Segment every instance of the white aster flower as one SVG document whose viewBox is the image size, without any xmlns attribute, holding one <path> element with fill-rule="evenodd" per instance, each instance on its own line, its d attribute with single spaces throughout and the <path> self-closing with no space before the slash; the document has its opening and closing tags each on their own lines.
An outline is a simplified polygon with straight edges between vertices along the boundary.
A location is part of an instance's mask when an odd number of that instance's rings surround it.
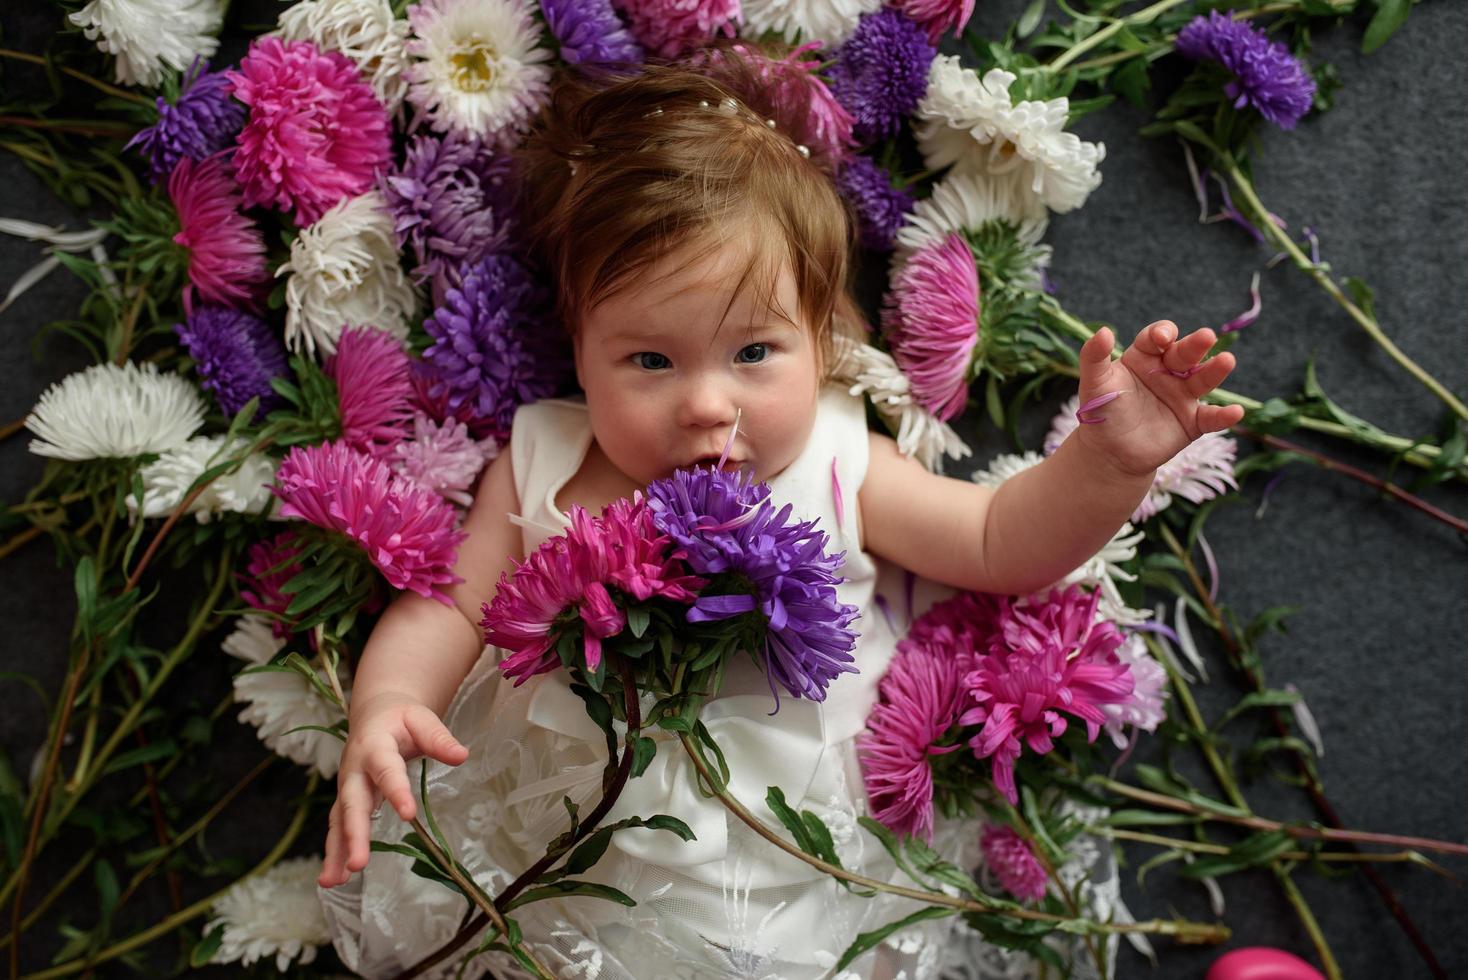
<svg viewBox="0 0 1468 980">
<path fill-rule="evenodd" d="M 138 364 L 130 361 L 121 366 L 110 363 L 97 364 L 60 380 L 44 391 L 24 424 L 38 438 L 29 444 L 30 451 L 43 456 L 74 461 L 101 458 L 126 458 L 181 447 L 204 422 L 205 405 L 198 389 L 177 373 L 161 374 L 153 363 Z"/>
<path fill-rule="evenodd" d="M 301 726 L 314 725 L 329 728 L 344 719 L 345 715 L 337 705 L 327 699 L 302 675 L 291 669 L 251 670 L 247 667 L 234 676 L 233 683 L 235 701 L 246 706 L 239 716 L 240 720 L 254 725 L 262 742 L 276 753 L 315 770 L 329 779 L 337 773 L 343 744 L 339 738 L 320 731 L 290 731 Z M 254 667 L 265 665 L 284 648 L 286 641 L 274 635 L 271 618 L 258 613 L 249 613 L 236 621 L 235 630 L 223 641 L 222 650 Z M 330 686 L 325 674 L 318 666 L 317 675 Z"/>
<path fill-rule="evenodd" d="M 1040 244 L 1048 225 L 1047 213 L 1035 198 L 1011 179 L 989 179 L 966 174 L 951 174 L 934 186 L 930 196 L 918 202 L 899 228 L 893 259 L 894 268 L 904 263 L 915 251 L 943 240 L 951 233 L 975 232 L 990 222 L 1001 221 L 1013 228 L 1015 240 L 1031 254 L 1034 261 L 1028 276 L 1015 283 L 1040 290 L 1042 270 L 1048 266 L 1052 252 L 1051 246 Z"/>
<path fill-rule="evenodd" d="M 1164 666 L 1148 654 L 1145 642 L 1139 634 L 1132 632 L 1115 652 L 1119 660 L 1129 668 L 1134 684 L 1133 692 L 1126 701 L 1101 705 L 1100 709 L 1106 717 L 1104 727 L 1118 749 L 1124 749 L 1129 741 L 1121 729 L 1128 724 L 1151 733 L 1166 716 L 1163 703 L 1167 695 L 1167 675 Z"/>
<path fill-rule="evenodd" d="M 293 959 L 304 965 L 314 961 L 318 946 L 331 943 L 331 934 L 317 891 L 317 879 L 322 859 L 316 856 L 282 860 L 266 871 L 240 880 L 214 903 L 205 932 L 223 926 L 222 942 L 211 961 L 215 963 L 240 962 L 245 968 L 264 957 L 274 955 L 276 970 L 284 974 Z"/>
<path fill-rule="evenodd" d="M 356 63 L 377 97 L 391 113 L 396 113 L 406 97 L 408 84 L 405 74 L 409 61 L 406 47 L 409 30 L 408 21 L 395 17 L 388 0 L 302 0 L 280 13 L 274 35 L 286 41 L 308 40 L 322 50 L 339 52 Z"/>
<path fill-rule="evenodd" d="M 330 356 L 343 329 L 351 325 L 378 328 L 405 342 L 418 297 L 400 263 L 391 214 L 381 192 L 375 190 L 337 203 L 312 225 L 301 231 L 292 244 L 290 260 L 276 271 L 276 277 L 290 273 L 286 289 L 286 343 L 293 351 Z"/>
<path fill-rule="evenodd" d="M 170 514 L 184 498 L 195 480 L 209 468 L 227 461 L 244 450 L 249 443 L 238 439 L 226 450 L 224 436 L 200 436 L 191 439 L 180 447 L 163 452 L 156 461 L 147 464 L 139 471 L 144 489 L 142 516 L 150 518 Z M 259 452 L 249 455 L 236 471 L 215 478 L 191 503 L 188 510 L 201 523 L 208 523 L 215 513 L 262 513 L 273 499 L 268 487 L 273 481 L 276 464 L 269 456 Z M 129 495 L 126 502 L 129 511 L 136 514 L 138 507 L 137 497 Z"/>
<path fill-rule="evenodd" d="M 741 36 L 758 37 L 767 32 L 777 32 L 786 42 L 807 41 L 822 41 L 827 50 L 842 43 L 854 32 L 862 15 L 880 9 L 884 0 L 743 0 Z"/>
<path fill-rule="evenodd" d="M 545 101 L 549 89 L 551 52 L 540 44 L 540 34 L 528 4 L 520 0 L 424 0 L 408 10 L 413 37 L 406 50 L 420 60 L 408 67 L 409 101 L 425 114 L 432 128 L 443 133 L 452 129 L 509 146 L 517 143 L 528 122 Z"/>
<path fill-rule="evenodd" d="M 1064 130 L 1069 110 L 1068 98 L 1012 103 L 1008 90 L 1016 76 L 1001 69 L 992 69 L 981 78 L 971 69 L 962 66 L 956 56 L 938 55 L 930 69 L 928 89 L 915 114 L 915 134 L 928 169 L 953 168 L 953 172 L 990 178 L 1012 176 L 1050 210 L 1062 213 L 1078 208 L 1102 181 L 1097 167 L 1104 158 L 1104 145 L 1086 142 Z"/>
<path fill-rule="evenodd" d="M 1237 490 L 1238 486 L 1233 470 L 1237 454 L 1237 441 L 1223 431 L 1207 432 L 1180 451 L 1170 460 L 1159 467 L 1147 496 L 1138 506 L 1131 518 L 1133 523 L 1140 524 L 1169 506 L 1175 494 L 1196 504 L 1217 497 L 1229 488 Z M 1052 427 L 1043 445 L 1047 455 L 1053 453 L 1079 424 L 1076 417 L 1079 406 L 1079 395 L 1070 397 L 1052 421 Z"/>
<path fill-rule="evenodd" d="M 1150 618 L 1151 612 L 1128 607 L 1121 596 L 1117 581 L 1132 582 L 1137 578 L 1121 566 L 1136 557 L 1138 544 L 1144 539 L 1144 533 L 1134 529 L 1130 523 L 1123 523 L 1107 544 L 1083 564 L 1052 585 L 1058 589 L 1073 584 L 1098 588 L 1101 594 L 1097 609 L 1097 616 L 1129 628 Z M 1033 451 L 1022 454 L 1002 454 L 991 461 L 988 468 L 972 475 L 973 482 L 995 489 L 1009 478 L 1042 462 L 1045 457 Z"/>
<path fill-rule="evenodd" d="M 916 459 L 929 470 L 936 472 L 940 469 L 944 455 L 956 460 L 971 455 L 971 450 L 948 424 L 916 403 L 912 399 L 910 382 L 889 354 L 871 346 L 837 336 L 833 378 L 849 387 L 850 394 L 866 396 L 896 435 L 897 444 L 902 453 Z"/>
<path fill-rule="evenodd" d="M 115 56 L 115 78 L 119 83 L 152 87 L 159 84 L 168 70 L 186 70 L 197 56 L 211 57 L 217 48 L 224 9 L 223 0 L 94 0 L 68 18 L 72 23 L 83 28 L 87 39 L 96 42 L 101 51 Z"/>
<path fill-rule="evenodd" d="M 413 437 L 395 445 L 391 465 L 394 471 L 409 478 L 419 485 L 463 507 L 468 507 L 473 501 L 468 489 L 488 461 L 498 456 L 499 446 L 492 437 L 477 442 L 462 421 L 451 418 L 440 424 L 421 412 L 415 415 Z"/>
</svg>

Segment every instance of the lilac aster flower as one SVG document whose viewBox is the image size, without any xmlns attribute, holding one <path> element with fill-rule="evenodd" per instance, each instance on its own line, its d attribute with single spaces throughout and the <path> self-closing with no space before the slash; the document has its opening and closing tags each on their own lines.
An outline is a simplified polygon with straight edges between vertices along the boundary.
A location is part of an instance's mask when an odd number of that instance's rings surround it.
<svg viewBox="0 0 1468 980">
<path fill-rule="evenodd" d="M 826 554 L 827 534 L 815 530 L 815 522 L 792 521 L 790 504 L 776 512 L 767 485 L 754 482 L 751 475 L 695 467 L 649 485 L 646 495 L 655 526 L 685 553 L 685 562 L 694 574 L 715 578 L 686 614 L 690 622 L 720 620 L 758 610 L 766 624 L 762 658 L 778 710 L 777 682 L 793 696 L 824 701 L 829 683 L 843 672 L 856 672 L 851 652 L 858 634 L 850 627 L 858 615 L 856 607 L 841 603 L 835 587 L 842 580 L 835 574 L 844 562 L 844 553 Z"/>
<path fill-rule="evenodd" d="M 287 372 L 286 354 L 282 343 L 268 324 L 253 314 L 220 306 L 197 305 L 184 323 L 175 326 L 175 330 L 193 360 L 203 388 L 212 392 L 221 410 L 232 418 L 252 397 L 260 397 L 259 415 L 281 405 L 281 400 L 271 387 L 271 378 L 285 376 Z"/>
<path fill-rule="evenodd" d="M 1225 88 L 1225 94 L 1233 99 L 1235 109 L 1252 104 L 1265 119 L 1286 130 L 1291 130 L 1311 107 L 1316 88 L 1314 81 L 1283 43 L 1270 41 L 1262 30 L 1217 11 L 1212 11 L 1206 16 L 1197 16 L 1179 32 L 1175 45 L 1178 53 L 1193 60 L 1207 60 L 1219 63 L 1235 77 Z"/>
<path fill-rule="evenodd" d="M 891 251 L 906 215 L 914 209 L 915 199 L 906 190 L 895 188 L 887 171 L 866 155 L 854 155 L 844 162 L 837 176 L 837 185 L 841 194 L 855 208 L 859 222 L 861 243 L 866 248 L 877 251 Z"/>
<path fill-rule="evenodd" d="M 854 134 L 861 141 L 871 143 L 897 134 L 905 118 L 914 111 L 926 92 L 929 70 L 937 51 L 922 27 L 898 9 L 887 7 L 862 17 L 856 31 L 835 53 L 835 64 L 827 71 L 831 90 L 837 99 L 855 119 Z"/>
<path fill-rule="evenodd" d="M 548 29 L 559 45 L 560 54 L 563 60 L 571 64 L 643 63 L 644 51 L 617 16 L 609 0 L 541 0 L 540 7 Z"/>
<path fill-rule="evenodd" d="M 150 161 L 150 178 L 155 185 L 164 183 L 180 159 L 186 157 L 199 161 L 232 145 L 243 126 L 246 115 L 245 107 L 230 97 L 228 81 L 223 74 L 207 72 L 208 62 L 196 58 L 183 79 L 182 89 L 176 101 L 171 104 L 163 95 L 156 98 L 158 122 L 140 131 L 124 147 L 135 148 Z"/>
<path fill-rule="evenodd" d="M 505 246 L 511 226 L 512 191 L 509 182 L 511 163 L 509 156 L 455 131 L 440 139 L 421 135 L 409 146 L 403 164 L 382 179 L 382 190 L 394 217 L 394 229 L 399 247 L 411 247 L 417 263 L 411 275 L 419 285 L 432 279 L 435 298 L 441 299 L 450 287 L 459 285 L 462 269 Z"/>
<path fill-rule="evenodd" d="M 482 424 L 475 429 L 506 441 L 517 406 L 554 394 L 565 378 L 569 363 L 559 342 L 560 333 L 545 313 L 545 295 L 522 265 L 505 254 L 490 255 L 464 271 L 460 286 L 449 289 L 443 304 L 424 322 L 424 329 L 436 341 L 423 355 L 431 380 L 428 396 L 443 399 L 448 412 L 456 414 L 467 407 Z"/>
</svg>

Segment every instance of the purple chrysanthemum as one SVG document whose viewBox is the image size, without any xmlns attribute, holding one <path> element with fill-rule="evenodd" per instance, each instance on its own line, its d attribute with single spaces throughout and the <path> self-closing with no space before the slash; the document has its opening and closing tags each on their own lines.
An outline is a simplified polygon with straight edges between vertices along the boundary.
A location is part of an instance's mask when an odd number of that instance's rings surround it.
<svg viewBox="0 0 1468 980">
<path fill-rule="evenodd" d="M 609 0 L 541 0 L 540 7 L 548 29 L 558 44 L 562 60 L 575 65 L 624 63 L 639 64 L 644 60 L 643 50 L 615 13 Z"/>
<path fill-rule="evenodd" d="M 892 185 L 890 174 L 868 156 L 854 155 L 844 162 L 837 176 L 837 185 L 841 194 L 854 208 L 858 217 L 861 243 L 866 248 L 877 251 L 891 251 L 906 215 L 914 208 L 915 200 L 911 194 Z"/>
<path fill-rule="evenodd" d="M 1028 843 L 1013 828 L 1003 825 L 988 825 L 981 836 L 981 849 L 986 867 L 994 873 L 1003 888 L 1023 901 L 1037 902 L 1044 898 L 1047 890 L 1048 876 Z"/>
<path fill-rule="evenodd" d="M 283 344 L 266 322 L 249 313 L 220 306 L 200 305 L 175 330 L 193 360 L 203 388 L 212 392 L 219 407 L 228 416 L 233 417 L 254 397 L 260 398 L 257 416 L 279 406 L 282 401 L 271 387 L 271 379 L 287 375 L 287 361 Z"/>
<path fill-rule="evenodd" d="M 751 475 L 695 467 L 649 485 L 647 493 L 654 524 L 685 552 L 687 564 L 696 575 L 726 576 L 737 592 L 700 596 L 688 613 L 689 622 L 720 620 L 758 610 L 767 622 L 762 656 L 772 692 L 778 701 L 777 682 L 794 696 L 823 702 L 828 684 L 843 672 L 856 672 L 851 651 L 858 635 L 851 627 L 858 614 L 855 606 L 840 603 L 836 587 L 845 553 L 826 554 L 827 535 L 815 529 L 815 522 L 792 521 L 790 504 L 776 512 L 766 485 L 754 483 Z"/>
<path fill-rule="evenodd" d="M 417 262 L 411 276 L 419 284 L 432 280 L 435 299 L 441 300 L 449 288 L 460 285 L 462 269 L 505 246 L 511 226 L 512 191 L 509 183 L 511 158 L 474 138 L 453 130 L 441 139 L 428 136 L 417 137 L 408 148 L 403 165 L 382 179 L 381 188 L 393 215 L 398 247 L 411 247 Z"/>
<path fill-rule="evenodd" d="M 835 52 L 835 61 L 828 73 L 831 91 L 854 119 L 854 135 L 863 142 L 870 143 L 898 134 L 906 117 L 914 111 L 926 92 L 929 70 L 937 52 L 923 28 L 899 9 L 886 7 L 862 17 L 855 32 Z"/>
<path fill-rule="evenodd" d="M 1225 94 L 1234 100 L 1235 109 L 1252 104 L 1265 119 L 1286 130 L 1291 130 L 1311 107 L 1316 89 L 1315 82 L 1284 44 L 1270 40 L 1262 30 L 1216 10 L 1193 19 L 1177 35 L 1175 50 L 1188 59 L 1216 61 L 1235 77 L 1225 88 Z"/>
<path fill-rule="evenodd" d="M 161 96 L 156 98 L 158 122 L 140 131 L 124 147 L 135 148 L 150 160 L 150 179 L 155 185 L 164 183 L 180 159 L 185 157 L 200 161 L 232 145 L 245 121 L 246 109 L 229 96 L 229 82 L 222 73 L 209 73 L 207 61 L 196 58 L 185 76 L 176 102 L 171 103 Z"/>
<path fill-rule="evenodd" d="M 442 587 L 462 581 L 453 571 L 459 545 L 466 534 L 456 529 L 457 515 L 452 505 L 438 495 L 391 471 L 388 465 L 341 442 L 293 448 L 280 465 L 272 491 L 284 502 L 279 513 L 284 517 L 299 517 L 327 530 L 338 531 L 357 545 L 394 588 L 409 590 L 451 606 L 453 601 Z"/>
<path fill-rule="evenodd" d="M 444 398 L 448 411 L 455 413 L 468 406 L 482 425 L 475 429 L 507 440 L 517 406 L 554 394 L 564 379 L 568 366 L 565 353 L 556 342 L 560 335 L 544 314 L 545 295 L 521 264 L 505 254 L 490 255 L 464 271 L 461 286 L 449 290 L 443 304 L 424 322 L 424 330 L 436 340 L 423 356 L 432 380 L 427 393 L 433 398 Z"/>
</svg>

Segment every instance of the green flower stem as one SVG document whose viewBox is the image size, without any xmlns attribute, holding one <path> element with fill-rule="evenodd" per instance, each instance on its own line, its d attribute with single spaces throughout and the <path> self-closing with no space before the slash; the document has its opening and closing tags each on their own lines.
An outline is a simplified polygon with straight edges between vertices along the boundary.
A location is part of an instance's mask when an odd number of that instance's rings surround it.
<svg viewBox="0 0 1468 980">
<path fill-rule="evenodd" d="M 0 545 L 0 559 L 6 557 L 43 533 L 44 529 L 38 525 L 34 525 L 18 533 Z"/>
<path fill-rule="evenodd" d="M 23 976 L 19 980 L 48 980 L 77 973 L 97 964 L 117 958 L 166 935 L 186 923 L 207 913 L 213 905 L 240 882 L 270 869 L 283 857 L 303 829 L 320 776 L 312 772 L 292 819 L 271 851 L 251 870 L 229 885 L 158 922 L 151 927 L 101 950 L 93 955 L 72 960 L 49 969 Z"/>
<path fill-rule="evenodd" d="M 1124 27 L 1139 26 L 1149 23 L 1161 14 L 1191 0 L 1158 0 L 1160 1 L 1135 13 L 1114 21 L 1106 27 L 1093 33 L 1068 49 L 1045 66 L 1049 71 L 1058 72 L 1081 55 L 1103 43 L 1121 31 Z"/>
<path fill-rule="evenodd" d="M 1026 920 L 1064 924 L 1068 931 L 1086 934 L 1147 933 L 1176 936 L 1184 943 L 1222 943 L 1230 937 L 1230 931 L 1224 926 L 1180 920 L 1153 920 L 1135 923 L 1103 923 L 1082 919 L 1074 919 L 1029 909 L 1006 907 L 1008 903 L 991 905 L 942 893 L 909 888 L 849 871 L 806 853 L 786 840 L 746 808 L 717 781 L 688 735 L 680 735 L 681 742 L 703 782 L 729 811 L 765 840 L 800 861 L 835 878 L 871 889 L 965 912 L 1001 915 Z"/>
<path fill-rule="evenodd" d="M 81 873 L 89 868 L 100 851 L 94 847 L 85 852 L 66 872 L 30 913 L 20 922 L 20 934 L 24 934 L 45 912 L 58 899 L 65 894 L 72 883 Z M 11 944 L 14 935 L 8 934 L 0 938 L 0 949 Z"/>
<path fill-rule="evenodd" d="M 1440 866 L 1424 858 L 1417 852 L 1408 850 L 1382 854 L 1372 853 L 1330 851 L 1312 852 L 1291 850 L 1280 853 L 1279 858 L 1302 862 L 1317 860 L 1331 862 L 1411 863 L 1422 866 L 1436 874 L 1451 879 L 1456 877 Z M 1226 846 L 1106 826 L 1097 824 L 1086 827 L 1086 833 L 1113 839 L 1133 841 L 1167 848 L 1220 856 L 1228 854 L 1231 849 Z"/>
<path fill-rule="evenodd" d="M 1301 416 L 1298 420 L 1298 427 L 1350 441 L 1402 457 L 1404 461 L 1425 468 L 1431 467 L 1442 454 L 1438 446 L 1423 445 L 1403 437 L 1391 434 L 1372 426 L 1354 427 L 1333 421 Z M 1094 331 L 1059 305 L 1052 297 L 1043 296 L 1040 305 L 1053 324 L 1083 342 L 1091 337 Z M 1216 388 L 1201 400 L 1224 405 L 1237 404 L 1251 411 L 1263 408 L 1263 403 L 1247 396 L 1231 392 L 1223 388 Z M 1052 368 L 1058 373 L 1078 378 L 1080 372 L 1074 366 L 1052 362 Z M 1119 342 L 1112 355 L 1119 358 L 1121 352 L 1120 333 L 1111 327 Z M 1468 480 L 1468 471 L 1458 473 L 1460 479 Z"/>
<path fill-rule="evenodd" d="M 22 116 L 0 115 L 0 126 L 9 125 L 21 128 L 38 129 L 96 138 L 131 136 L 136 131 L 135 127 L 123 124 L 77 120 L 42 120 Z"/>
<path fill-rule="evenodd" d="M 143 105 L 152 106 L 153 101 L 142 96 L 108 84 L 81 72 L 66 66 L 57 66 L 61 72 L 79 80 L 109 95 Z M 8 58 L 25 61 L 44 66 L 48 65 L 48 60 L 43 57 L 28 53 L 10 49 L 0 49 L 0 58 Z"/>
<path fill-rule="evenodd" d="M 1424 369 L 1399 349 L 1383 331 L 1373 315 L 1367 313 L 1354 303 L 1322 268 L 1305 255 L 1293 238 L 1266 216 L 1268 212 L 1258 197 L 1252 183 L 1243 173 L 1232 156 L 1225 156 L 1219 163 L 1247 205 L 1255 213 L 1257 226 L 1291 257 L 1297 267 L 1315 281 L 1381 348 L 1449 407 L 1461 419 L 1468 420 L 1468 407 Z"/>
</svg>

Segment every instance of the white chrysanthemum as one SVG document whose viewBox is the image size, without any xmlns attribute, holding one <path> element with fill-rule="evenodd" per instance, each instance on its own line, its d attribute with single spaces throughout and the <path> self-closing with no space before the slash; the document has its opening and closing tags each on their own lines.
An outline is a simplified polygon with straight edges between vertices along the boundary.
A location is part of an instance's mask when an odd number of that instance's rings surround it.
<svg viewBox="0 0 1468 980">
<path fill-rule="evenodd" d="M 312 225 L 301 231 L 292 244 L 290 260 L 276 271 L 276 277 L 290 273 L 286 289 L 286 343 L 293 351 L 330 356 L 344 327 L 363 326 L 384 330 L 400 340 L 406 340 L 418 297 L 400 263 L 391 214 L 381 192 L 375 190 L 337 203 Z"/>
<path fill-rule="evenodd" d="M 1015 228 L 1015 240 L 1032 253 L 1034 260 L 1029 277 L 1016 283 L 1040 289 L 1042 271 L 1049 263 L 1053 249 L 1041 243 L 1048 226 L 1047 213 L 1034 197 L 1020 187 L 1015 179 L 988 179 L 965 174 L 952 174 L 935 185 L 930 196 L 918 202 L 907 216 L 898 232 L 893 258 L 894 267 L 904 263 L 913 252 L 941 241 L 954 232 L 962 233 L 977 231 L 990 221 L 1003 221 Z"/>
<path fill-rule="evenodd" d="M 1124 523 L 1107 543 L 1086 562 L 1052 585 L 1057 588 L 1073 584 L 1099 588 L 1101 594 L 1097 609 L 1099 617 L 1129 628 L 1150 618 L 1151 612 L 1128 607 L 1121 596 L 1117 581 L 1134 582 L 1137 576 L 1126 571 L 1121 565 L 1136 558 L 1138 544 L 1144 539 L 1144 533 L 1134 529 L 1130 523 Z M 994 489 L 1009 478 L 1042 462 L 1045 457 L 1032 451 L 1021 454 L 1003 454 L 992 460 L 987 468 L 973 475 L 974 482 Z"/>
<path fill-rule="evenodd" d="M 115 78 L 120 84 L 158 86 L 168 70 L 186 70 L 197 56 L 210 57 L 216 51 L 225 6 L 222 0 L 94 0 L 68 18 L 72 23 L 83 28 L 86 38 L 96 42 L 101 51 L 115 56 Z"/>
<path fill-rule="evenodd" d="M 488 461 L 493 459 L 499 454 L 499 446 L 492 437 L 477 442 L 462 421 L 450 419 L 441 424 L 420 412 L 415 416 L 413 438 L 396 444 L 391 465 L 394 471 L 407 477 L 419 485 L 463 507 L 468 507 L 473 501 L 468 489 Z"/>
<path fill-rule="evenodd" d="M 743 0 L 741 36 L 758 37 L 767 32 L 777 32 L 788 42 L 820 40 L 828 50 L 843 42 L 854 32 L 862 15 L 880 9 L 884 0 Z"/>
<path fill-rule="evenodd" d="M 929 470 L 936 472 L 940 469 L 944 455 L 956 460 L 971 455 L 971 450 L 948 424 L 913 401 L 910 382 L 889 354 L 871 346 L 836 337 L 833 378 L 848 385 L 851 395 L 865 395 L 890 427 L 895 429 L 898 447 L 902 453 L 916 459 Z"/>
<path fill-rule="evenodd" d="M 508 145 L 517 143 L 528 122 L 545 101 L 549 89 L 551 52 L 539 44 L 541 37 L 528 5 L 520 0 L 426 0 L 408 9 L 413 38 L 408 43 L 407 52 L 420 60 L 408 67 L 409 101 L 425 114 L 432 128 L 441 132 L 455 130 Z"/>
<path fill-rule="evenodd" d="M 191 439 L 182 446 L 166 451 L 155 461 L 144 466 L 139 473 L 144 489 L 142 512 L 144 517 L 159 517 L 171 513 L 183 499 L 196 479 L 209 468 L 224 462 L 243 451 L 249 445 L 243 440 L 238 440 L 226 450 L 224 436 L 203 436 Z M 269 456 L 258 452 L 252 454 L 233 472 L 215 478 L 191 503 L 188 510 L 201 523 L 207 523 L 215 513 L 259 513 L 264 511 L 273 499 L 268 487 L 273 481 L 276 464 Z M 130 495 L 126 502 L 130 512 L 137 513 L 137 499 Z"/>
<path fill-rule="evenodd" d="M 62 379 L 44 391 L 24 424 L 37 438 L 28 445 L 31 452 L 44 456 L 73 461 L 103 458 L 126 458 L 181 447 L 203 423 L 206 406 L 196 386 L 175 373 L 161 374 L 153 363 L 136 364 L 130 361 L 121 366 L 110 363 L 97 364 Z"/>
<path fill-rule="evenodd" d="M 406 72 L 409 62 L 406 45 L 409 32 L 408 21 L 395 17 L 388 0 L 302 0 L 280 13 L 274 35 L 286 41 L 308 40 L 322 50 L 337 51 L 356 63 L 378 98 L 392 114 L 399 109 L 408 91 Z"/>
<path fill-rule="evenodd" d="M 318 946 L 331 943 L 331 933 L 317 893 L 317 881 L 322 859 L 317 856 L 282 860 L 266 871 L 238 881 L 211 907 L 212 916 L 205 926 L 206 933 L 222 925 L 224 930 L 221 945 L 212 958 L 213 963 L 240 962 L 245 968 L 264 957 L 274 955 L 277 971 L 285 972 L 294 958 L 302 965 L 314 962 Z"/>
<path fill-rule="evenodd" d="M 953 56 L 938 55 L 930 67 L 928 90 L 916 110 L 914 130 L 927 167 L 990 178 L 1013 175 L 1025 189 L 1051 210 L 1062 213 L 1078 208 L 1102 181 L 1097 167 L 1104 158 L 1104 145 L 1087 142 L 1064 130 L 1069 110 L 1068 98 L 1012 103 L 1008 90 L 1016 76 L 1001 69 L 992 69 L 981 78 Z"/>
<path fill-rule="evenodd" d="M 333 735 L 317 731 L 290 731 L 301 726 L 314 725 L 329 728 L 345 718 L 343 711 L 326 698 L 302 675 L 288 668 L 251 671 L 248 667 L 233 677 L 234 700 L 246 707 L 239 715 L 240 720 L 254 725 L 262 742 L 276 753 L 315 770 L 329 778 L 335 776 L 339 765 L 343 742 Z M 266 664 L 285 646 L 285 641 L 274 635 L 269 617 L 256 613 L 249 613 L 237 620 L 234 631 L 223 641 L 222 650 L 254 667 Z M 317 672 L 324 683 L 329 683 L 324 672 L 318 667 Z"/>
<path fill-rule="evenodd" d="M 1106 720 L 1103 726 L 1118 749 L 1125 749 L 1128 740 L 1122 729 L 1126 724 L 1153 733 L 1158 724 L 1166 718 L 1166 712 L 1163 703 L 1167 695 L 1167 676 L 1165 667 L 1149 654 L 1144 640 L 1139 634 L 1131 633 L 1116 651 L 1118 659 L 1129 668 L 1134 684 L 1133 692 L 1126 701 L 1099 705 Z"/>
<path fill-rule="evenodd" d="M 1169 506 L 1175 494 L 1194 503 L 1201 503 L 1238 487 L 1233 470 L 1237 455 L 1237 441 L 1222 430 L 1203 434 L 1158 468 L 1151 489 L 1130 518 L 1133 523 L 1140 524 Z M 1075 395 L 1067 401 L 1052 421 L 1052 426 L 1044 444 L 1046 454 L 1053 453 L 1079 424 L 1076 417 L 1079 406 L 1079 396 Z"/>
</svg>

